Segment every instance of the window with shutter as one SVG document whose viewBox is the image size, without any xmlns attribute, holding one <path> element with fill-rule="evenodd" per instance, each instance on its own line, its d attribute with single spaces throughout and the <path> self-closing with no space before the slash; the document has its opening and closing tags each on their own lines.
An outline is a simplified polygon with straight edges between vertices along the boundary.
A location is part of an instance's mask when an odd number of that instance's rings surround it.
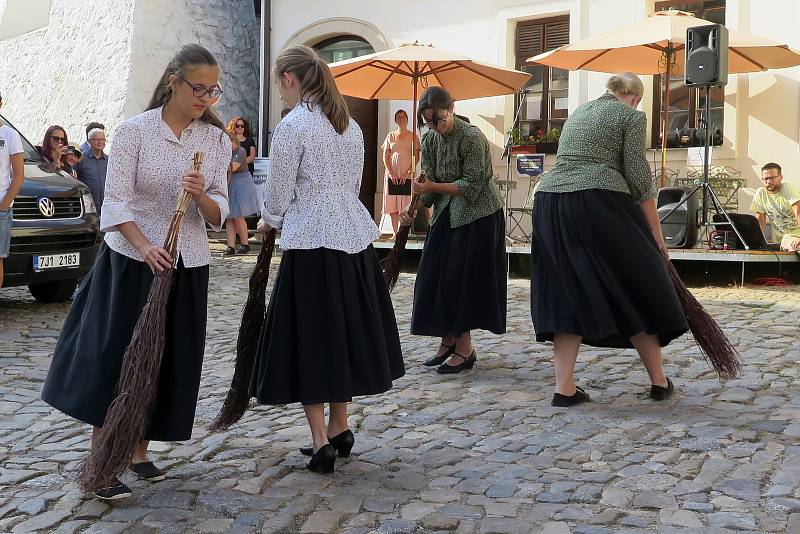
<svg viewBox="0 0 800 534">
<path fill-rule="evenodd" d="M 521 110 L 519 129 L 519 136 L 523 144 L 535 144 L 542 135 L 554 129 L 560 131 L 567 117 L 568 89 L 568 71 L 541 65 L 528 61 L 531 57 L 569 43 L 569 16 L 556 17 L 519 22 L 516 29 L 515 44 L 516 68 L 531 73 L 532 77 L 525 88 L 531 93 L 517 97 L 515 106 L 519 107 L 519 98 L 526 97 L 526 103 Z"/>
<path fill-rule="evenodd" d="M 662 107 L 665 79 L 664 75 L 655 75 L 654 80 L 652 135 L 652 148 L 661 148 L 661 131 L 665 109 L 669 110 L 667 130 L 671 132 L 685 128 L 698 128 L 705 125 L 704 109 L 706 93 L 704 89 L 689 88 L 684 85 L 683 75 L 670 76 L 670 97 L 667 107 Z M 673 9 L 689 12 L 700 18 L 720 24 L 725 23 L 725 0 L 660 0 L 655 3 L 655 11 Z M 716 127 L 723 132 L 724 88 L 712 88 L 710 92 L 710 118 L 712 133 Z M 695 140 L 694 145 L 699 146 L 703 143 Z M 713 144 L 722 144 L 720 138 Z"/>
</svg>

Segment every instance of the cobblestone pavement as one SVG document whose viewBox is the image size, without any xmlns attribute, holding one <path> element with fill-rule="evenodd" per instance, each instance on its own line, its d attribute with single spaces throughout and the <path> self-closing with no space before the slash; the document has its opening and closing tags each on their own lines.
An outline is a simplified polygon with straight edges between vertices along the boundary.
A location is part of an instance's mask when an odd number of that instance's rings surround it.
<svg viewBox="0 0 800 534">
<path fill-rule="evenodd" d="M 70 474 L 87 449 L 89 428 L 51 409 L 38 398 L 67 305 L 39 305 L 21 288 L 0 292 L 0 532 L 201 532 L 400 533 L 413 532 L 506 533 L 773 532 L 800 532 L 800 400 L 798 394 L 800 295 L 792 288 L 703 288 L 694 290 L 736 342 L 747 364 L 742 378 L 720 385 L 689 337 L 681 338 L 666 349 L 666 361 L 680 393 L 672 400 L 659 404 L 646 399 L 647 378 L 633 351 L 583 349 L 576 374 L 594 402 L 569 409 L 550 407 L 553 378 L 548 346 L 532 341 L 527 280 L 512 280 L 509 285 L 509 332 L 503 336 L 477 333 L 478 364 L 470 373 L 445 378 L 419 365 L 437 348 L 434 340 L 408 335 L 413 276 L 403 275 L 394 296 L 408 372 L 389 393 L 352 403 L 350 421 L 357 437 L 353 457 L 338 461 L 335 476 L 309 474 L 297 449 L 311 441 L 300 406 L 256 407 L 232 431 L 211 435 L 207 429 L 230 382 L 239 315 L 254 256 L 213 260 L 205 366 L 193 439 L 185 443 L 152 443 L 153 457 L 159 465 L 169 467 L 169 479 L 151 485 L 126 476 L 136 495 L 111 506 L 82 496 Z"/>
</svg>

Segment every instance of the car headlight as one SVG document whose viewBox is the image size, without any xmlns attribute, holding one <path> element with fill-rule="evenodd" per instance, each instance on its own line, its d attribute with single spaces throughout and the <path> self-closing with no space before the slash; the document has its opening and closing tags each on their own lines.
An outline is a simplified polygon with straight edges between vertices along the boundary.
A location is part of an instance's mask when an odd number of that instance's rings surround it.
<svg viewBox="0 0 800 534">
<path fill-rule="evenodd" d="M 92 197 L 90 193 L 84 193 L 82 196 L 82 200 L 84 208 L 84 213 L 90 214 L 97 213 L 97 209 Z"/>
</svg>

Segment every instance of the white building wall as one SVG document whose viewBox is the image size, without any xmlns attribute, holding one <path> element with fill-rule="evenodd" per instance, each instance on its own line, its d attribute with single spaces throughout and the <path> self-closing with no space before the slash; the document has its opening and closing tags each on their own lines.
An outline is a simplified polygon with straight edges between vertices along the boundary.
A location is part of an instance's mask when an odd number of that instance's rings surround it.
<svg viewBox="0 0 800 534">
<path fill-rule="evenodd" d="M 180 45 L 193 42 L 202 44 L 214 54 L 221 66 L 224 95 L 216 109 L 224 120 L 240 114 L 250 119 L 257 129 L 259 78 L 258 64 L 259 30 L 251 0 L 52 0 L 49 26 L 43 30 L 0 42 L 0 87 L 4 101 L 2 112 L 35 144 L 41 143 L 46 127 L 57 123 L 65 128 L 71 141 L 83 141 L 86 122 L 96 120 L 113 129 L 118 123 L 144 109 L 164 68 Z"/>
</svg>

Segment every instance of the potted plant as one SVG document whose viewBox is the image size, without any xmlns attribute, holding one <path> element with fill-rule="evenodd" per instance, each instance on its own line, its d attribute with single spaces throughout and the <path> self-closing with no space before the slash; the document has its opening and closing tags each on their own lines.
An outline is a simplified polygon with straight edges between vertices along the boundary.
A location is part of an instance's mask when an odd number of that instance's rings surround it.
<svg viewBox="0 0 800 534">
<path fill-rule="evenodd" d="M 540 153 L 552 154 L 557 152 L 559 136 L 561 132 L 557 128 L 553 128 L 545 133 L 540 131 L 541 133 L 540 139 L 537 143 L 537 148 Z"/>
<path fill-rule="evenodd" d="M 524 136 L 519 128 L 512 128 L 509 132 L 511 139 L 511 154 L 523 154 L 536 153 L 536 147 L 535 142 L 532 142 L 534 136 Z"/>
</svg>

